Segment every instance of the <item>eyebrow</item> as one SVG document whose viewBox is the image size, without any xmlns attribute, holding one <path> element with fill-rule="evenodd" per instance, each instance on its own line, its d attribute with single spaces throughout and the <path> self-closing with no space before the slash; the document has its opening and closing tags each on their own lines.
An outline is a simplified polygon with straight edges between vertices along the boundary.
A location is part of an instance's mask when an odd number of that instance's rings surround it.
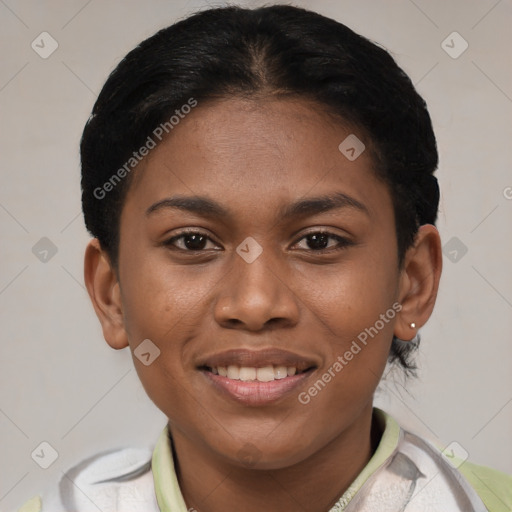
<svg viewBox="0 0 512 512">
<path fill-rule="evenodd" d="M 369 210 L 364 204 L 352 197 L 341 192 L 331 194 L 317 197 L 302 199 L 280 208 L 278 212 L 278 217 L 284 220 L 294 217 L 301 217 L 310 216 L 331 210 L 343 208 L 350 208 L 358 210 L 370 216 Z M 150 206 L 146 211 L 146 217 L 157 211 L 167 208 L 182 209 L 206 217 L 215 217 L 224 219 L 235 215 L 230 209 L 223 206 L 219 203 L 206 197 L 198 196 L 174 196 L 159 201 Z"/>
</svg>

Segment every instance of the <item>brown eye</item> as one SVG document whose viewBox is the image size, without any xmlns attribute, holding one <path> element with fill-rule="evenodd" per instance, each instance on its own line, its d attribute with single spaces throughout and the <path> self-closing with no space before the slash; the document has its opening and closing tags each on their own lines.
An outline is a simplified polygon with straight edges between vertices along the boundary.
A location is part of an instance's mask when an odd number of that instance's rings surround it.
<svg viewBox="0 0 512 512">
<path fill-rule="evenodd" d="M 329 232 L 321 231 L 309 233 L 301 239 L 306 241 L 307 247 L 303 247 L 300 249 L 311 250 L 314 252 L 318 252 L 334 250 L 339 250 L 354 244 L 351 240 Z M 334 244 L 329 245 L 329 240 L 335 240 Z"/>
<path fill-rule="evenodd" d="M 169 246 L 176 249 L 186 251 L 201 251 L 205 249 L 209 241 L 213 243 L 207 235 L 203 233 L 195 231 L 190 231 L 188 232 L 183 232 L 180 234 L 175 236 L 164 242 L 164 245 Z"/>
</svg>

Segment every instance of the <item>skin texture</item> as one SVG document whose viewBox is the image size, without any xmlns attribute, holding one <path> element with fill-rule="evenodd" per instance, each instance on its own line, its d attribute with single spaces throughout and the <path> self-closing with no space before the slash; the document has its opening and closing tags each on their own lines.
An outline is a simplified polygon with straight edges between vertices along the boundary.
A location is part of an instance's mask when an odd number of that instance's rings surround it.
<svg viewBox="0 0 512 512">
<path fill-rule="evenodd" d="M 386 185 L 373 174 L 370 150 L 350 162 L 337 147 L 352 132 L 365 142 L 364 136 L 327 116 L 317 105 L 301 99 L 230 99 L 215 103 L 199 104 L 142 163 L 128 192 L 121 218 L 118 276 L 96 239 L 90 241 L 85 253 L 85 282 L 108 345 L 133 350 L 146 338 L 159 347 L 161 354 L 149 367 L 132 358 L 148 397 L 167 415 L 178 461 L 178 479 L 187 504 L 202 512 L 233 510 L 236 505 L 245 511 L 328 510 L 368 462 L 381 435 L 372 426 L 372 399 L 387 359 L 393 334 L 410 341 L 433 312 L 441 271 L 441 246 L 438 231 L 431 225 L 421 226 L 414 246 L 408 250 L 403 268 L 399 270 L 392 200 Z M 200 359 L 228 349 L 256 349 L 277 348 L 289 350 L 314 362 L 316 368 L 299 387 L 272 404 L 249 406 L 220 394 L 197 367 Z M 372 325 L 398 301 L 403 309 L 305 406 L 296 399 L 299 392 L 307 390 L 347 350 L 357 335 Z M 341 191 L 365 205 L 367 213 L 350 206 L 284 220 L 276 212 L 291 202 Z M 175 195 L 208 197 L 232 211 L 225 219 L 174 208 L 161 208 L 146 216 L 146 209 L 161 200 Z M 201 253 L 188 250 L 183 237 L 168 245 L 163 244 L 185 228 L 208 236 Z M 250 235 L 264 250 L 252 264 L 241 258 L 235 249 Z M 322 231 L 350 240 L 346 247 L 331 237 L 320 247 L 305 236 Z M 243 456 L 249 450 L 254 463 L 247 465 Z"/>
</svg>

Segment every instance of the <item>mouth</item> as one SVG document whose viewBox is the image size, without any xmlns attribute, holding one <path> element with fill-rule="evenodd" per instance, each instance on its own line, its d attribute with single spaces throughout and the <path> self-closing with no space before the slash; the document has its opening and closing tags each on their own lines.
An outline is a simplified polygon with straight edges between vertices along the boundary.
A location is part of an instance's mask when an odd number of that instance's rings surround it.
<svg viewBox="0 0 512 512">
<path fill-rule="evenodd" d="M 219 393 L 225 398 L 233 399 L 241 404 L 255 406 L 267 405 L 285 398 L 290 395 L 317 369 L 319 363 L 289 352 L 272 349 L 262 351 L 234 350 L 215 355 L 205 359 L 197 368 L 208 380 L 212 385 L 213 390 Z"/>
</svg>

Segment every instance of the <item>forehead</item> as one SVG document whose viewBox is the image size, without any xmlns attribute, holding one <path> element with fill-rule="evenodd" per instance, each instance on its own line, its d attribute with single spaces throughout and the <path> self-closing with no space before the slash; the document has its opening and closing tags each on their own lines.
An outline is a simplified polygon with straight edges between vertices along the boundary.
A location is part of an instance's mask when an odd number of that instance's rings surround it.
<svg viewBox="0 0 512 512">
<path fill-rule="evenodd" d="M 367 205 L 370 212 L 375 215 L 381 207 L 389 207 L 390 199 L 387 188 L 377 177 L 374 171 L 374 160 L 370 152 L 371 142 L 361 133 L 326 113 L 326 107 L 303 99 L 232 99 L 200 104 L 189 114 L 183 117 L 170 133 L 141 163 L 137 169 L 125 203 L 140 210 L 172 194 L 215 197 L 218 202 L 225 202 L 243 209 L 259 207 L 263 209 L 300 197 L 322 195 L 338 191 L 348 193 Z"/>
</svg>

